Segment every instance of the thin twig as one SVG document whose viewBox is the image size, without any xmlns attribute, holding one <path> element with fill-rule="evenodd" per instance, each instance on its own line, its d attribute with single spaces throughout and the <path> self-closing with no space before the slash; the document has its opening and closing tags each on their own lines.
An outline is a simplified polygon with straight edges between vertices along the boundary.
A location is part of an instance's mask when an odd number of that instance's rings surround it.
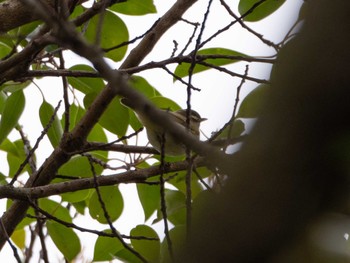
<svg viewBox="0 0 350 263">
<path fill-rule="evenodd" d="M 100 191 L 94 166 L 93 167 L 93 162 L 88 155 L 88 159 L 90 164 L 91 173 L 92 171 L 94 181 L 95 189 L 99 202 L 104 213 L 104 216 L 112 232 L 115 236 L 122 244 L 124 248 L 133 254 L 143 262 L 147 262 L 147 261 L 142 255 L 127 244 L 120 235 L 113 225 L 106 207 L 104 202 Z"/>
<path fill-rule="evenodd" d="M 165 170 L 165 147 L 166 143 L 165 134 L 163 131 L 161 138 L 160 145 L 161 145 L 160 166 L 160 176 L 159 178 L 160 182 L 161 212 L 163 217 L 164 227 L 164 232 L 167 243 L 170 259 L 173 263 L 174 261 L 174 256 L 172 242 L 169 231 L 167 212 L 167 208 L 165 196 L 165 182 L 164 178 Z"/>
<path fill-rule="evenodd" d="M 20 174 L 26 165 L 32 157 L 37 148 L 38 148 L 39 144 L 44 137 L 46 135 L 54 120 L 57 112 L 60 106 L 61 102 L 60 100 L 59 102 L 55 109 L 54 108 L 54 112 L 50 119 L 48 124 L 45 127 L 38 138 L 33 148 L 31 149 L 26 157 L 27 158 L 23 161 L 9 184 L 12 186 L 17 179 L 17 178 Z"/>
</svg>

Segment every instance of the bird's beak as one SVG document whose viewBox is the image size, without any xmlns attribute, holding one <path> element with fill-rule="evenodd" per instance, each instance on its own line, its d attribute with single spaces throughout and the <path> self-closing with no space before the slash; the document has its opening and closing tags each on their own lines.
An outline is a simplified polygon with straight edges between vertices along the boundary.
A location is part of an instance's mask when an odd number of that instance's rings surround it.
<svg viewBox="0 0 350 263">
<path fill-rule="evenodd" d="M 206 118 L 202 118 L 201 117 L 200 122 L 206 121 L 208 119 Z"/>
</svg>

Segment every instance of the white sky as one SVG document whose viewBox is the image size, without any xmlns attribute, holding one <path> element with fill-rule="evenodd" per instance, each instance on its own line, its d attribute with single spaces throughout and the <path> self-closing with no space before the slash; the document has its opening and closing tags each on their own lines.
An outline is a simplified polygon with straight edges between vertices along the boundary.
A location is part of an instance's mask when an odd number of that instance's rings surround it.
<svg viewBox="0 0 350 263">
<path fill-rule="evenodd" d="M 192 107 L 203 116 L 209 119 L 202 124 L 202 131 L 208 136 L 221 127 L 230 118 L 236 93 L 236 88 L 240 82 L 239 78 L 234 79 L 216 71 L 212 70 L 195 75 L 193 85 L 202 89 L 202 92 L 193 92 L 192 101 Z M 273 15 L 256 23 L 247 23 L 251 28 L 264 35 L 264 37 L 277 43 L 282 40 L 285 34 L 296 19 L 302 0 L 289 0 Z M 248 33 L 237 24 L 230 30 L 212 41 L 205 47 L 224 47 L 254 56 L 266 56 L 274 54 L 274 50 L 261 43 L 257 38 Z M 143 214 L 137 198 L 137 194 L 133 185 L 121 185 L 120 189 L 126 195 L 123 215 L 115 222 L 115 227 L 124 234 L 129 234 L 130 230 L 138 224 L 143 224 Z M 173 49 L 173 40 L 178 41 L 180 51 L 192 33 L 192 29 L 180 22 L 171 29 L 166 34 L 156 46 L 151 54 L 145 58 L 142 64 L 152 61 L 159 61 L 169 57 Z M 42 130 L 38 114 L 38 110 L 42 101 L 39 90 L 33 86 L 25 90 L 26 96 L 26 109 L 20 121 L 33 145 Z M 171 76 L 166 74 L 160 69 L 147 71 L 141 74 L 156 88 L 164 95 L 176 101 L 182 107 L 186 107 L 186 87 L 177 82 L 173 83 Z M 163 14 L 171 7 L 175 1 L 153 0 L 159 13 L 140 17 L 121 16 L 128 27 L 130 38 L 141 35 Z M 213 33 L 227 24 L 230 18 L 218 0 L 213 0 L 214 11 L 210 13 L 203 39 L 205 39 Z M 55 106 L 62 97 L 61 90 L 61 81 L 58 77 L 44 80 L 36 81 L 45 94 L 46 100 Z M 193 22 L 202 22 L 203 17 L 208 1 L 199 1 L 185 14 L 184 18 Z M 78 233 L 81 238 L 85 260 L 93 257 L 93 248 L 95 237 L 90 234 Z M 250 65 L 250 75 L 257 78 L 268 79 L 270 66 L 266 64 Z M 42 142 L 37 154 L 39 166 L 52 150 L 47 139 Z M 0 262 L 16 262 L 8 245 L 0 253 Z M 237 63 L 228 67 L 238 73 L 244 74 L 246 63 Z M 248 81 L 242 88 L 242 95 L 246 94 L 258 85 Z M 79 225 L 90 228 L 93 221 L 85 217 L 75 221 Z M 78 62 L 76 56 L 67 56 L 66 66 L 68 67 Z M 50 250 L 49 255 L 54 262 L 59 262 L 60 256 Z M 237 14 L 238 1 L 226 1 L 231 4 L 233 11 Z M 0 152 L 0 160 L 6 164 L 6 155 Z M 5 210 L 5 204 L 1 201 L 0 212 Z M 157 229 L 162 233 L 162 223 L 158 223 Z M 10 138 L 18 138 L 17 133 L 11 133 Z M 108 226 L 99 226 L 101 230 Z M 174 69 L 175 65 L 169 68 Z"/>
</svg>

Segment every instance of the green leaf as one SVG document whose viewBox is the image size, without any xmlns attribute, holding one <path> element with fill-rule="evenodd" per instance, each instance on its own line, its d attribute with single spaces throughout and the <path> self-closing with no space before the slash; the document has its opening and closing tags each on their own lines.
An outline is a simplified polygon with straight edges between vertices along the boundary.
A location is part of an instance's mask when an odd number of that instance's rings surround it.
<svg viewBox="0 0 350 263">
<path fill-rule="evenodd" d="M 22 140 L 19 140 L 12 142 L 6 138 L 3 143 L 0 146 L 0 150 L 7 152 L 7 163 L 9 167 L 9 171 L 8 176 L 11 177 L 16 173 L 20 166 L 23 162 L 25 160 L 26 156 L 24 145 Z M 29 165 L 27 164 L 21 173 L 25 172 L 26 171 L 31 171 Z M 34 161 L 35 159 L 35 155 L 33 155 Z"/>
<path fill-rule="evenodd" d="M 137 251 L 143 256 L 150 262 L 159 262 L 160 254 L 160 241 L 150 240 L 143 240 L 131 239 L 131 243 L 132 245 L 135 249 Z M 156 232 L 150 227 L 146 225 L 138 225 L 130 231 L 130 235 L 133 236 L 140 236 L 152 238 L 159 238 Z"/>
<path fill-rule="evenodd" d="M 117 186 L 107 186 L 99 188 L 102 199 L 108 213 L 111 222 L 113 222 L 119 218 L 123 210 L 123 199 L 119 189 Z M 103 224 L 108 223 L 106 217 L 105 219 L 104 211 L 98 198 L 96 191 L 92 195 L 89 202 L 89 210 L 91 217 L 95 219 L 99 222 Z"/>
<path fill-rule="evenodd" d="M 104 87 L 105 85 L 102 79 L 101 78 L 75 77 L 67 77 L 68 81 L 71 86 L 76 89 L 85 94 L 91 93 L 93 92 L 97 93 L 101 91 Z M 70 68 L 69 69 L 69 70 L 74 71 L 81 71 L 97 73 L 97 71 L 91 67 L 87 65 L 79 64 L 81 65 L 76 65 Z"/>
<path fill-rule="evenodd" d="M 11 240 L 13 241 L 16 246 L 23 250 L 24 248 L 25 250 L 25 244 L 26 232 L 23 228 L 21 229 L 15 230 L 11 236 Z"/>
<path fill-rule="evenodd" d="M 57 218 L 70 223 L 72 222 L 72 218 L 69 213 L 68 209 L 64 207 L 60 204 L 52 200 L 45 198 L 43 198 L 39 200 L 39 207 L 44 210 L 48 213 Z"/>
<path fill-rule="evenodd" d="M 173 248 L 173 252 L 176 256 L 177 255 L 182 252 L 181 249 L 183 249 L 184 244 L 186 244 L 185 235 L 186 231 L 186 227 L 182 225 L 178 226 L 176 226 L 169 231 L 169 233 Z M 169 255 L 169 251 L 168 247 L 167 240 L 165 237 L 161 245 L 161 250 L 162 262 L 170 262 L 172 261 L 170 256 Z"/>
<path fill-rule="evenodd" d="M 176 225 L 184 225 L 186 222 L 186 199 L 185 194 L 180 191 L 166 189 L 165 192 L 165 196 L 167 211 L 168 220 L 173 224 Z M 163 218 L 163 217 L 161 213 L 160 208 L 157 213 L 157 218 L 152 222 L 155 223 L 159 221 Z"/>
<path fill-rule="evenodd" d="M 153 4 L 153 0 L 127 0 L 129 1 L 122 2 L 114 5 L 109 8 L 110 9 L 116 12 L 128 15 L 143 15 L 147 14 L 156 13 L 157 11 L 155 5 Z"/>
<path fill-rule="evenodd" d="M 209 48 L 207 49 L 199 50 L 197 54 L 198 55 L 215 55 L 236 56 L 242 56 L 247 57 L 245 54 L 235 51 L 229 49 L 221 48 Z M 236 59 L 222 58 L 212 58 L 204 60 L 204 62 L 217 66 L 222 66 L 238 62 L 241 61 Z M 188 63 L 182 62 L 181 64 L 176 67 L 174 74 L 177 76 L 181 78 L 188 76 L 190 67 L 190 63 Z M 194 69 L 193 74 L 208 70 L 212 68 L 202 65 L 196 64 Z M 174 78 L 174 81 L 176 81 L 176 78 Z"/>
<path fill-rule="evenodd" d="M 237 117 L 242 118 L 256 118 L 260 114 L 263 109 L 264 103 L 267 97 L 269 90 L 269 85 L 263 84 L 261 85 L 260 85 L 248 94 L 244 99 L 241 104 L 238 112 Z"/>
<path fill-rule="evenodd" d="M 160 95 L 152 85 L 144 78 L 140 76 L 134 75 L 132 75 L 128 82 L 132 87 L 148 98 L 152 98 L 152 97 Z"/>
<path fill-rule="evenodd" d="M 51 144 L 54 148 L 57 147 L 61 139 L 63 132 L 63 130 L 60 122 L 57 115 L 53 113 L 55 111 L 53 106 L 44 100 L 40 107 L 39 112 L 40 120 L 43 127 L 44 128 L 48 125 L 52 117 L 54 116 L 54 119 L 47 133 L 47 135 L 49 139 Z"/>
<path fill-rule="evenodd" d="M 1 86 L 0 89 L 1 90 L 5 92 L 8 92 L 13 93 L 17 91 L 22 90 L 30 84 L 31 84 L 31 81 L 29 80 L 22 82 L 8 81 Z"/>
<path fill-rule="evenodd" d="M 7 97 L 2 90 L 1 92 L 0 90 L 0 114 L 2 114 L 4 109 L 5 104 Z"/>
<path fill-rule="evenodd" d="M 219 135 L 219 138 L 225 138 L 225 139 L 229 137 L 230 138 L 236 138 L 240 136 L 245 130 L 245 125 L 243 121 L 239 119 L 235 119 L 233 123 L 232 127 L 231 129 L 230 125 L 226 127 L 224 131 Z"/>
<path fill-rule="evenodd" d="M 177 176 L 168 182 L 169 183 L 174 186 L 184 194 L 186 194 L 187 189 L 186 184 L 186 180 L 185 180 L 187 172 L 185 171 L 182 171 L 178 172 Z M 203 188 L 196 175 L 192 174 L 191 188 L 192 194 L 192 198 L 193 198 L 199 193 L 203 191 Z M 197 171 L 202 177 L 203 178 L 205 178 L 212 174 L 209 169 L 202 168 L 198 168 Z"/>
<path fill-rule="evenodd" d="M 253 12 L 243 18 L 245 21 L 254 22 L 258 21 L 268 16 L 276 11 L 285 1 L 286 0 L 267 0 L 254 9 Z M 238 7 L 238 12 L 239 10 L 240 15 L 243 15 L 254 6 L 254 4 L 258 3 L 260 0 L 240 0 Z"/>
<path fill-rule="evenodd" d="M 85 190 L 81 190 L 74 192 L 65 193 L 61 194 L 62 200 L 70 203 L 78 203 L 82 201 L 87 200 L 90 196 L 92 191 L 91 189 L 87 189 Z"/>
<path fill-rule="evenodd" d="M 99 120 L 99 124 L 104 128 L 120 137 L 124 136 L 127 130 L 129 123 L 129 111 L 120 103 L 120 98 L 116 97 L 112 101 L 104 112 Z M 97 95 L 96 93 L 88 93 L 84 98 L 84 105 L 87 109 L 90 106 Z"/>
<path fill-rule="evenodd" d="M 101 236 L 99 236 L 96 241 L 94 249 L 94 254 L 93 261 L 110 261 L 114 259 L 115 258 L 114 254 L 123 249 L 124 247 L 122 243 L 116 238 L 107 237 Z M 112 233 L 110 229 L 109 229 L 104 231 L 104 232 L 108 233 Z"/>
<path fill-rule="evenodd" d="M 20 117 L 24 109 L 25 103 L 25 98 L 22 90 L 12 93 L 6 100 L 3 112 L 0 123 L 0 145 L 8 135 L 17 124 Z"/>
<path fill-rule="evenodd" d="M 161 109 L 166 110 L 172 111 L 176 111 L 182 108 L 177 104 L 177 103 L 170 99 L 162 96 L 157 96 L 150 99 L 150 101 L 156 106 Z"/>
<path fill-rule="evenodd" d="M 141 259 L 140 259 L 135 255 L 128 250 L 124 248 L 123 249 L 118 251 L 115 255 L 115 257 L 122 260 L 122 262 L 135 263 L 142 263 Z M 168 262 L 170 262 L 169 260 Z"/>
<path fill-rule="evenodd" d="M 56 222 L 52 221 L 48 221 L 46 224 L 48 232 L 49 235 L 54 243 L 67 260 L 71 261 L 78 255 L 81 250 L 81 246 L 80 241 L 76 233 L 70 228 L 68 228 Z"/>
<path fill-rule="evenodd" d="M 69 123 L 69 131 L 70 131 L 74 128 L 81 118 L 85 113 L 86 112 L 85 109 L 74 104 L 72 104 L 70 105 L 69 118 L 70 116 Z M 63 114 L 61 120 L 61 125 L 62 127 L 65 123 L 65 114 Z"/>
<path fill-rule="evenodd" d="M 58 174 L 80 178 L 84 178 L 91 177 L 93 176 L 90 163 L 87 157 L 81 156 L 73 156 L 70 160 L 59 168 L 58 173 Z M 96 174 L 98 175 L 102 173 L 103 169 L 100 165 L 94 164 L 93 163 L 95 170 Z M 97 158 L 103 161 L 107 161 L 106 160 L 105 156 L 103 156 L 97 153 L 91 153 L 92 157 Z"/>
<path fill-rule="evenodd" d="M 107 57 L 115 61 L 120 61 L 125 56 L 127 49 L 127 45 L 125 45 L 116 49 L 114 47 L 120 44 L 129 40 L 129 34 L 126 26 L 124 22 L 115 14 L 109 11 L 104 13 L 103 22 L 102 28 L 100 34 L 100 42 L 101 46 L 104 50 L 114 48 L 110 51 L 107 50 L 106 57 Z M 86 38 L 92 43 L 96 43 L 96 34 L 98 28 L 100 15 L 98 15 L 93 17 L 90 21 L 87 29 L 85 33 Z"/>
<path fill-rule="evenodd" d="M 159 185 L 151 186 L 144 184 L 137 184 L 137 188 L 139 199 L 143 208 L 145 219 L 146 222 L 150 217 L 160 206 L 160 190 Z"/>
<path fill-rule="evenodd" d="M 2 42 L 0 42 L 0 60 L 7 56 L 10 52 L 11 52 L 12 48 L 6 44 Z"/>
</svg>

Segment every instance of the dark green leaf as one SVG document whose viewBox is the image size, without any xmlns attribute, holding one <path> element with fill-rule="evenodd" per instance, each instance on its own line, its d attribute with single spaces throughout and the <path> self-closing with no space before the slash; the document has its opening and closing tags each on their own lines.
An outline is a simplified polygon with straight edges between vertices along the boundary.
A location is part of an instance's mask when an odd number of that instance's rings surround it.
<svg viewBox="0 0 350 263">
<path fill-rule="evenodd" d="M 122 260 L 122 262 L 133 263 L 142 263 L 141 259 L 140 259 L 135 255 L 128 250 L 124 248 L 124 249 L 118 251 L 115 255 L 115 257 Z M 170 262 L 169 260 L 168 262 Z"/>
<path fill-rule="evenodd" d="M 22 89 L 11 94 L 6 100 L 2 116 L 1 115 L 0 128 L 0 145 L 8 135 L 17 124 L 20 117 L 24 109 L 25 103 L 25 99 Z"/>
<path fill-rule="evenodd" d="M 103 202 L 105 206 L 111 221 L 112 222 L 118 219 L 121 214 L 123 210 L 123 199 L 119 189 L 117 186 L 106 186 L 99 188 Z M 108 223 L 106 218 L 97 194 L 95 190 L 90 199 L 89 206 L 89 210 L 91 217 L 95 219 L 99 222 L 104 224 Z"/>
<path fill-rule="evenodd" d="M 238 112 L 237 117 L 242 118 L 256 118 L 260 114 L 262 110 L 269 91 L 269 86 L 264 84 L 260 85 L 247 95 L 244 99 L 241 104 Z"/>
<path fill-rule="evenodd" d="M 176 111 L 182 108 L 177 104 L 177 103 L 170 99 L 165 97 L 159 96 L 157 96 L 150 99 L 150 100 L 153 104 L 159 108 L 165 110 Z"/>
<path fill-rule="evenodd" d="M 20 166 L 26 158 L 26 154 L 24 150 L 24 145 L 22 140 L 18 140 L 14 142 L 12 142 L 7 139 L 5 139 L 3 143 L 0 146 L 0 150 L 7 152 L 7 162 L 9 167 L 9 171 L 8 176 L 12 177 L 16 173 Z M 29 165 L 27 164 L 24 168 L 22 172 L 22 173 L 26 171 L 31 171 Z M 35 159 L 35 155 L 33 155 L 34 161 Z"/>
<path fill-rule="evenodd" d="M 58 170 L 58 174 L 67 176 L 71 176 L 75 177 L 80 178 L 92 177 L 93 176 L 90 163 L 87 157 L 81 156 L 74 156 Z M 94 164 L 95 172 L 98 176 L 103 170 L 103 169 L 100 165 Z M 100 155 L 96 153 L 92 153 L 92 156 L 99 159 L 103 161 L 106 161 L 105 157 Z"/>
<path fill-rule="evenodd" d="M 64 226 L 56 222 L 52 221 L 48 221 L 46 225 L 47 227 L 48 233 L 54 243 L 67 260 L 71 261 L 78 255 L 81 250 L 81 246 L 80 241 L 76 233 L 70 228 Z"/>
<path fill-rule="evenodd" d="M 87 190 L 82 190 L 73 192 L 65 193 L 61 194 L 62 200 L 62 201 L 66 201 L 70 203 L 75 203 L 83 201 L 88 199 L 89 198 L 92 191 L 91 189 L 85 189 Z"/>
<path fill-rule="evenodd" d="M 129 80 L 129 83 L 133 88 L 137 90 L 148 98 L 151 98 L 158 95 L 156 94 L 158 93 L 154 87 L 144 78 L 140 76 L 134 75 L 133 74 Z"/>
<path fill-rule="evenodd" d="M 144 213 L 145 217 L 145 221 L 147 221 L 150 217 L 160 206 L 160 189 L 158 185 L 152 186 L 151 186 L 144 184 L 137 184 L 137 188 L 139 199 L 143 208 Z"/>
<path fill-rule="evenodd" d="M 160 240 L 156 241 L 131 239 L 131 243 L 132 245 L 135 249 L 137 251 L 143 256 L 150 262 L 159 262 L 160 252 Z M 140 236 L 152 238 L 159 238 L 156 232 L 150 227 L 146 225 L 139 225 L 137 226 L 131 230 L 130 235 L 133 236 Z"/>
<path fill-rule="evenodd" d="M 45 198 L 43 198 L 39 200 L 39 207 L 44 210 L 48 213 L 57 218 L 65 221 L 70 223 L 72 222 L 72 218 L 69 213 L 68 209 L 64 207 L 60 204 L 52 200 Z"/>
<path fill-rule="evenodd" d="M 244 21 L 254 22 L 258 21 L 268 16 L 276 11 L 285 1 L 286 0 L 267 0 L 254 9 L 252 13 L 244 17 Z M 238 8 L 240 15 L 243 15 L 249 10 L 257 3 L 261 1 L 259 0 L 240 0 L 238 7 Z"/>
<path fill-rule="evenodd" d="M 48 103 L 44 100 L 40 107 L 39 112 L 40 120 L 43 127 L 45 129 L 54 115 L 54 119 L 47 133 L 47 135 L 49 139 L 51 144 L 54 148 L 58 146 L 59 143 L 63 133 L 63 130 L 60 122 L 57 115 L 55 114 L 54 113 L 54 107 L 50 104 Z"/>
<path fill-rule="evenodd" d="M 28 81 L 21 82 L 9 81 L 3 84 L 0 88 L 0 90 L 7 92 L 13 93 L 17 91 L 22 90 L 30 84 L 31 84 L 31 81 L 28 80 Z"/>
<path fill-rule="evenodd" d="M 186 220 L 186 207 L 185 202 L 186 204 L 186 199 L 185 194 L 179 191 L 166 189 L 165 194 L 166 205 L 167 209 L 167 213 L 168 219 L 172 224 L 177 225 L 181 225 L 185 224 Z M 155 219 L 153 223 L 160 221 L 163 217 L 159 209 L 157 215 L 157 219 Z"/>
<path fill-rule="evenodd" d="M 209 49 L 205 49 L 198 51 L 197 55 L 214 55 L 235 56 L 241 56 L 248 57 L 242 53 L 235 51 L 223 48 L 207 48 Z M 217 66 L 221 66 L 238 62 L 240 61 L 236 59 L 222 58 L 213 59 L 215 58 L 212 58 L 204 60 L 204 62 Z M 174 74 L 179 77 L 182 78 L 188 76 L 190 67 L 190 64 L 184 62 L 182 63 L 176 67 Z M 202 65 L 196 64 L 193 73 L 198 73 L 207 70 L 212 68 Z M 175 77 L 173 81 L 176 81 Z"/>
<path fill-rule="evenodd" d="M 155 5 L 153 4 L 153 0 L 141 0 L 143 1 L 137 0 L 127 0 L 129 1 L 122 2 L 114 5 L 109 8 L 110 9 L 116 12 L 128 15 L 143 15 L 147 14 L 156 13 L 157 11 Z"/>
<path fill-rule="evenodd" d="M 10 52 L 11 52 L 12 48 L 6 44 L 2 42 L 0 42 L 0 60 L 7 56 Z"/>
<path fill-rule="evenodd" d="M 107 51 L 106 56 L 107 57 L 115 61 L 119 61 L 123 58 L 126 53 L 127 49 L 127 45 L 125 45 L 116 49 L 114 47 L 124 42 L 129 40 L 129 34 L 126 26 L 124 22 L 115 14 L 109 11 L 104 13 L 103 21 L 103 25 L 101 30 L 100 43 L 102 48 Z M 85 33 L 86 38 L 92 43 L 96 43 L 96 34 L 99 23 L 100 14 L 93 17 L 90 21 L 87 29 Z M 111 52 L 108 49 L 112 49 Z"/>
<path fill-rule="evenodd" d="M 121 137 L 125 135 L 127 128 L 129 124 L 129 113 L 127 109 L 120 103 L 120 98 L 116 97 L 112 101 L 107 108 L 99 120 L 102 127 L 115 134 Z M 87 109 L 96 97 L 98 95 L 95 93 L 90 93 L 85 96 L 84 100 L 84 104 Z"/>
<path fill-rule="evenodd" d="M 93 261 L 110 261 L 114 259 L 114 254 L 123 249 L 124 247 L 122 243 L 116 238 L 107 237 L 101 236 L 99 236 L 96 241 L 94 249 L 94 256 Z M 111 231 L 109 230 L 105 230 L 106 233 L 111 233 Z"/>
<path fill-rule="evenodd" d="M 68 77 L 68 81 L 71 86 L 76 89 L 85 94 L 94 93 L 92 92 L 97 93 L 101 91 L 105 85 L 102 79 L 100 78 L 77 77 Z M 74 71 L 80 71 L 98 73 L 93 68 L 87 65 L 79 64 L 81 65 L 76 65 L 70 68 L 69 69 L 69 70 Z"/>
<path fill-rule="evenodd" d="M 238 119 L 235 119 L 231 128 L 231 125 L 227 126 L 224 131 L 220 134 L 219 138 L 225 138 L 225 139 L 229 137 L 230 138 L 236 138 L 240 136 L 245 130 L 245 125 L 243 121 Z"/>
<path fill-rule="evenodd" d="M 186 231 L 186 227 L 182 225 L 178 226 L 176 226 L 169 231 L 170 238 L 172 243 L 173 252 L 176 256 L 181 250 L 179 249 L 183 249 L 183 245 L 186 244 L 185 235 Z M 170 256 L 169 255 L 169 251 L 168 247 L 167 240 L 165 237 L 161 245 L 161 248 L 162 262 L 170 262 L 172 261 Z"/>
<path fill-rule="evenodd" d="M 7 97 L 2 90 L 1 92 L 0 90 L 0 113 L 1 115 L 4 109 L 5 104 Z"/>
<path fill-rule="evenodd" d="M 177 176 L 168 182 L 174 186 L 184 194 L 186 194 L 186 188 L 187 190 L 186 184 L 186 180 L 185 180 L 187 172 L 185 171 L 180 171 L 182 172 L 178 172 Z M 193 198 L 199 193 L 203 191 L 203 188 L 196 175 L 192 173 L 191 189 Z M 202 177 L 203 178 L 205 178 L 212 174 L 208 169 L 204 168 L 198 168 L 197 171 Z"/>
</svg>

